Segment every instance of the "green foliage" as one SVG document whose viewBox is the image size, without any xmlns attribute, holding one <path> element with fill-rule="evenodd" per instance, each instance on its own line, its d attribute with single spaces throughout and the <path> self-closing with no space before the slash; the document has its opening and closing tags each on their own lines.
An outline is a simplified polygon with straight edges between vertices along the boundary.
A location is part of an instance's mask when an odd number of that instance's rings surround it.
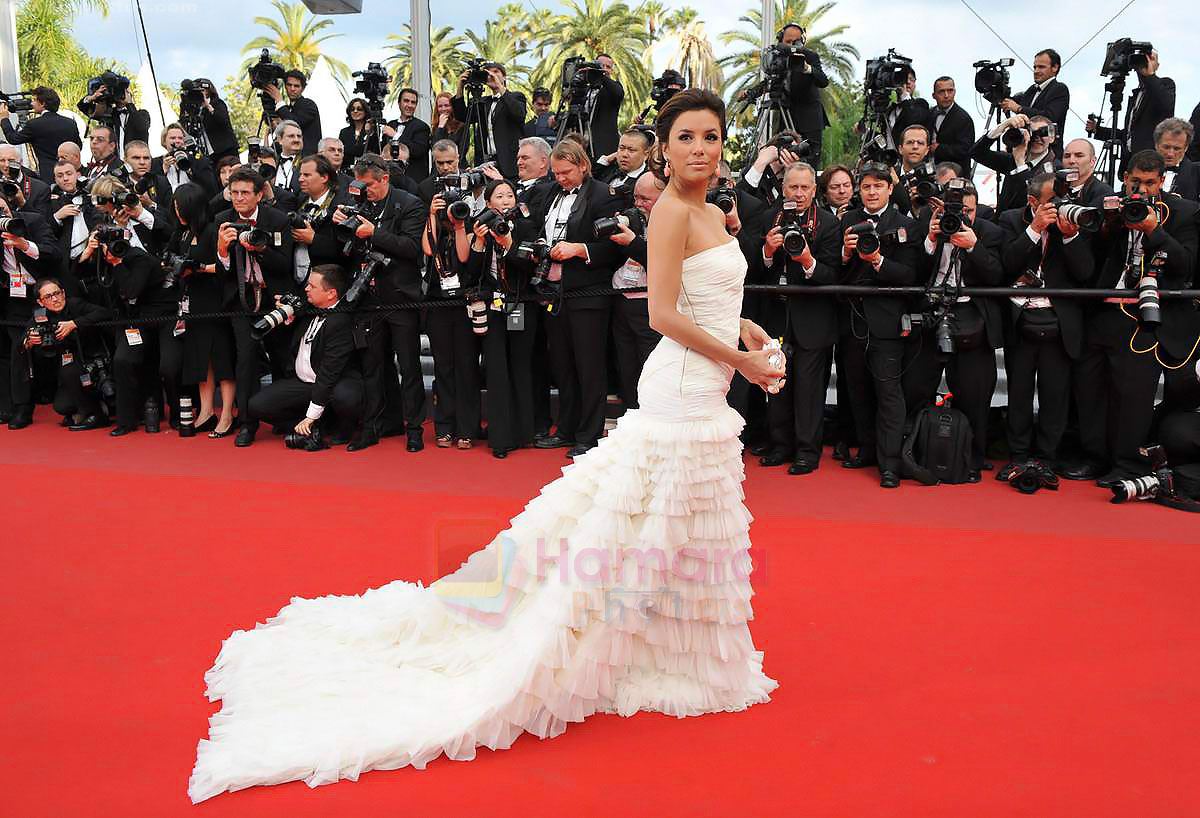
<svg viewBox="0 0 1200 818">
<path fill-rule="evenodd" d="M 76 102 L 85 95 L 88 80 L 110 69 L 127 76 L 130 70 L 120 62 L 92 57 L 73 37 L 74 21 L 81 8 L 86 7 L 107 15 L 108 7 L 106 0 L 79 2 L 75 0 L 24 0 L 15 16 L 22 87 L 27 89 L 42 85 L 54 88 L 60 95 L 64 108 L 74 108 Z"/>
<path fill-rule="evenodd" d="M 268 29 L 271 35 L 255 37 L 243 47 L 242 53 L 250 56 L 247 63 L 255 61 L 263 48 L 267 48 L 272 57 L 287 69 L 300 68 L 310 75 L 323 51 L 322 43 L 341 35 L 332 33 L 320 34 L 325 30 L 333 26 L 333 20 L 326 18 L 318 21 L 301 2 L 287 3 L 282 0 L 272 0 L 272 5 L 279 15 L 278 19 L 261 16 L 255 17 L 253 22 Z M 350 71 L 344 62 L 323 54 L 336 78 L 344 80 L 349 77 Z"/>
</svg>

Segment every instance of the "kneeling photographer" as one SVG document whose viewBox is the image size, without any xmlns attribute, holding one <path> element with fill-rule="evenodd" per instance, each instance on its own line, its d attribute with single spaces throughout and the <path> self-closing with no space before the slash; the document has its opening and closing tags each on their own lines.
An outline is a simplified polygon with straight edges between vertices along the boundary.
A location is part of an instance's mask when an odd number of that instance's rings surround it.
<svg viewBox="0 0 1200 818">
<path fill-rule="evenodd" d="M 1052 149 L 1058 135 L 1053 122 L 1041 114 L 1031 117 L 1016 113 L 984 134 L 974 145 L 971 152 L 972 159 L 1004 176 L 997 198 L 996 213 L 1024 206 L 1028 180 L 1035 174 L 1054 171 L 1056 162 Z M 992 147 L 999 139 L 1009 152 L 997 151 Z"/>
<path fill-rule="evenodd" d="M 1140 450 L 1148 441 L 1157 386 L 1164 366 L 1176 366 L 1190 357 L 1200 331 L 1200 323 L 1192 303 L 1174 298 L 1159 304 L 1158 289 L 1186 288 L 1192 282 L 1198 243 L 1196 217 L 1197 205 L 1176 195 L 1161 192 L 1166 167 L 1160 155 L 1150 149 L 1132 155 L 1123 176 L 1123 197 L 1102 231 L 1106 245 L 1097 282 L 1099 288 L 1137 289 L 1137 299 L 1106 299 L 1092 311 L 1087 323 L 1087 345 L 1075 382 L 1079 404 L 1081 440 L 1088 463 L 1065 476 L 1083 480 L 1098 476 L 1101 486 L 1145 474 L 1148 465 Z M 1102 468 L 1112 470 L 1098 475 Z"/>
<path fill-rule="evenodd" d="M 1000 285 L 1004 276 L 1000 254 L 1005 235 L 997 225 L 977 217 L 978 194 L 971 182 L 954 178 L 932 203 L 927 222 L 920 225 L 924 251 L 918 277 L 926 281 L 926 296 L 913 303 L 914 312 L 901 318 L 905 341 L 903 382 L 906 406 L 911 414 L 934 400 L 944 371 L 956 406 L 966 415 L 972 431 L 973 444 L 968 482 L 977 482 L 985 465 L 988 414 L 997 376 L 994 350 L 1003 344 L 1003 322 L 998 303 L 993 299 L 978 299 L 960 294 L 963 287 Z"/>
<path fill-rule="evenodd" d="M 763 466 L 779 466 L 790 460 L 789 475 L 809 474 L 819 468 L 828 363 L 838 332 L 836 302 L 829 297 L 774 296 L 765 304 L 764 327 L 774 337 L 781 337 L 788 367 L 782 391 L 766 398 L 770 448 L 760 461 Z M 767 215 L 771 226 L 764 238 L 761 253 L 764 283 L 799 286 L 825 285 L 837 283 L 842 235 L 838 218 L 816 205 L 816 169 L 804 162 L 789 166 L 783 174 L 783 201 Z"/>
<path fill-rule="evenodd" d="M 56 360 L 57 366 L 57 385 L 53 405 L 71 431 L 82 431 L 103 428 L 109 424 L 108 410 L 101 391 L 114 388 L 108 374 L 108 354 L 103 331 L 93 327 L 94 323 L 112 319 L 112 311 L 79 298 L 69 298 L 58 278 L 40 278 L 35 286 L 39 306 L 23 341 L 23 349 L 29 354 Z"/>
<path fill-rule="evenodd" d="M 314 309 L 291 311 L 296 324 L 290 348 L 295 376 L 274 381 L 251 398 L 249 412 L 254 421 L 264 420 L 276 426 L 296 424 L 284 440 L 288 447 L 310 451 L 329 448 L 321 433 L 331 425 L 325 413 L 331 410 L 337 421 L 331 442 L 338 445 L 347 443 L 361 416 L 364 396 L 364 386 L 358 365 L 354 337 L 354 315 L 342 299 L 348 285 L 346 271 L 337 265 L 317 265 L 309 272 L 305 286 L 307 302 Z"/>
</svg>

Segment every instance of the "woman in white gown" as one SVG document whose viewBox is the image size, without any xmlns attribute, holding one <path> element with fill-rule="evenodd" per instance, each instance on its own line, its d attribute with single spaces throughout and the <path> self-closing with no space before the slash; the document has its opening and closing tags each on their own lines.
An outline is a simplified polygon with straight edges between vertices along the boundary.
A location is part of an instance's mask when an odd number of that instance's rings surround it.
<svg viewBox="0 0 1200 818">
<path fill-rule="evenodd" d="M 193 802 L 250 786 L 302 780 L 313 786 L 410 765 L 419 768 L 443 754 L 454 760 L 473 759 L 477 748 L 506 749 L 525 731 L 545 739 L 596 712 L 629 715 L 644 709 L 679 716 L 739 710 L 768 700 L 777 683 L 766 675 L 746 623 L 752 618 L 748 529 L 751 518 L 742 500 L 741 418 L 724 399 L 735 368 L 765 389 L 784 374 L 770 363 L 764 330 L 739 317 L 746 264 L 717 207 L 704 204 L 707 182 L 717 169 L 725 134 L 724 105 L 710 91 L 677 92 L 656 119 L 669 181 L 652 214 L 649 231 L 649 306 L 652 325 L 665 336 L 646 362 L 638 387 L 640 408 L 627 413 L 609 435 L 542 490 L 494 541 L 430 587 L 399 581 L 356 595 L 294 600 L 264 625 L 231 634 L 206 678 L 208 698 L 224 702 L 200 745 L 188 792 Z"/>
</svg>

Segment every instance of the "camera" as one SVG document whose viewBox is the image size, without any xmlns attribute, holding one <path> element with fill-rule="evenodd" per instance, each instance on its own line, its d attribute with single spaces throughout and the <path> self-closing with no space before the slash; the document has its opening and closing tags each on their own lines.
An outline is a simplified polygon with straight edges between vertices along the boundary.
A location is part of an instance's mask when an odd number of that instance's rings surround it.
<svg viewBox="0 0 1200 818">
<path fill-rule="evenodd" d="M 1011 57 L 995 61 L 982 60 L 972 64 L 976 71 L 974 81 L 976 90 L 987 101 L 993 105 L 998 106 L 1006 99 L 1011 97 L 1010 74 L 1008 70 L 1015 62 Z"/>
<path fill-rule="evenodd" d="M 56 336 L 59 326 L 58 322 L 50 318 L 48 312 L 43 308 L 38 307 L 35 311 L 34 321 L 27 329 L 28 336 L 32 339 L 40 339 L 40 344 L 34 348 L 40 353 L 48 357 L 52 357 L 60 353 L 65 346 Z"/>
<path fill-rule="evenodd" d="M 1134 479 L 1122 480 L 1112 487 L 1113 496 L 1109 502 L 1118 504 L 1134 500 L 1149 500 L 1161 497 L 1174 497 L 1175 493 L 1173 473 L 1168 464 L 1165 451 L 1160 444 L 1141 450 L 1151 461 L 1152 473 Z"/>
<path fill-rule="evenodd" d="M 96 77 L 89 79 L 87 86 L 87 95 L 89 96 L 97 92 L 103 86 L 106 92 L 96 98 L 95 102 L 113 105 L 117 100 L 125 98 L 130 86 L 129 78 L 118 74 L 110 70 L 104 72 Z"/>
<path fill-rule="evenodd" d="M 194 159 L 199 158 L 199 145 L 194 136 L 187 135 L 184 140 L 183 147 L 173 152 L 172 157 L 179 170 L 185 173 L 190 173 L 192 169 Z"/>
<path fill-rule="evenodd" d="M 779 87 L 787 79 L 794 60 L 801 62 L 806 62 L 805 55 L 806 47 L 796 44 L 790 45 L 777 42 L 763 49 L 761 59 L 761 65 L 763 73 L 770 86 Z"/>
<path fill-rule="evenodd" d="M 0 233 L 7 233 L 19 237 L 24 237 L 26 232 L 26 224 L 23 218 L 14 216 L 12 217 L 0 217 Z"/>
<path fill-rule="evenodd" d="M 286 70 L 272 59 L 269 48 L 262 48 L 258 61 L 248 67 L 247 72 L 251 87 L 258 90 L 265 90 L 268 85 L 278 85 L 284 78 Z"/>
<path fill-rule="evenodd" d="M 653 80 L 650 94 L 652 102 L 659 108 L 676 93 L 686 86 L 686 81 L 680 73 L 672 69 L 666 69 L 661 76 Z"/>
<path fill-rule="evenodd" d="M 938 355 L 944 359 L 953 354 L 955 350 L 952 322 L 953 314 L 949 306 L 939 303 L 930 312 L 901 314 L 900 323 L 900 336 L 906 338 L 916 332 L 921 332 L 933 328 L 935 336 L 935 344 Z"/>
<path fill-rule="evenodd" d="M 900 155 L 898 151 L 888 147 L 886 135 L 880 134 L 864 143 L 860 151 L 860 157 L 864 163 L 869 162 L 886 165 L 892 167 L 900 163 Z"/>
<path fill-rule="evenodd" d="M 476 224 L 486 226 L 494 235 L 501 236 L 507 235 L 511 232 L 513 225 L 507 213 L 501 213 L 494 209 L 489 207 L 480 212 L 476 217 Z"/>
<path fill-rule="evenodd" d="M 598 239 L 609 238 L 621 232 L 623 227 L 628 227 L 636 234 L 640 235 L 644 228 L 644 218 L 642 212 L 636 208 L 629 208 L 610 217 L 601 218 L 594 221 L 593 226 L 594 235 Z"/>
<path fill-rule="evenodd" d="M 358 78 L 354 88 L 354 93 L 363 96 L 368 102 L 368 116 L 372 119 L 381 119 L 389 82 L 389 77 L 385 69 L 378 62 L 369 62 L 366 70 L 352 72 L 352 77 Z"/>
<path fill-rule="evenodd" d="M 808 244 L 807 227 L 807 215 L 802 213 L 797 202 L 790 200 L 784 200 L 777 225 L 782 229 L 783 246 L 786 252 L 792 257 L 801 255 Z"/>
<path fill-rule="evenodd" d="M 731 213 L 736 205 L 737 198 L 734 190 L 723 187 L 718 187 L 709 190 L 706 194 L 706 202 L 710 204 L 715 204 L 725 214 Z"/>
<path fill-rule="evenodd" d="M 882 233 L 878 233 L 874 222 L 868 220 L 850 227 L 851 233 L 858 236 L 857 253 L 863 256 L 871 255 L 885 248 L 892 249 L 904 243 L 906 231 L 902 228 Z"/>
<path fill-rule="evenodd" d="M 330 446 L 325 443 L 318 428 L 314 425 L 310 434 L 304 435 L 291 431 L 284 435 L 285 448 L 312 452 L 326 449 Z"/>
<path fill-rule="evenodd" d="M 179 282 L 197 271 L 200 265 L 195 259 L 169 252 L 165 252 L 162 258 L 162 267 L 165 273 L 163 288 L 168 289 L 173 287 Z"/>
<path fill-rule="evenodd" d="M 458 221 L 464 221 L 471 216 L 471 206 L 470 195 L 465 189 L 451 187 L 439 193 L 446 203 L 446 213 Z"/>
<path fill-rule="evenodd" d="M 534 270 L 530 279 L 531 286 L 541 294 L 546 294 L 547 290 L 553 288 L 553 284 L 547 280 L 552 261 L 550 257 L 551 246 L 543 238 L 535 241 L 518 243 L 513 252 L 514 259 L 534 265 Z"/>
<path fill-rule="evenodd" d="M 466 77 L 463 85 L 472 95 L 481 96 L 490 79 L 490 74 L 487 68 L 495 64 L 480 58 L 473 57 L 465 60 L 466 70 Z"/>
<path fill-rule="evenodd" d="M 933 163 L 927 162 L 916 167 L 901 177 L 901 182 L 905 188 L 911 191 L 912 204 L 915 208 L 931 199 L 939 196 L 941 192 L 941 186 L 937 181 Z"/>
<path fill-rule="evenodd" d="M 1056 491 L 1059 487 L 1059 481 L 1057 476 L 1049 466 L 1039 461 L 1034 460 L 1024 464 L 1016 465 L 1009 478 L 1008 482 L 1019 492 L 1031 495 L 1044 488 Z"/>
<path fill-rule="evenodd" d="M 947 241 L 967 225 L 963 202 L 967 183 L 964 179 L 956 178 L 949 180 L 942 198 L 943 207 L 939 220 L 939 236 Z"/>
<path fill-rule="evenodd" d="M 127 235 L 126 229 L 118 225 L 110 223 L 102 225 L 96 228 L 96 236 L 98 243 L 104 246 L 111 255 L 117 258 L 123 258 L 131 248 Z"/>
<path fill-rule="evenodd" d="M 268 231 L 247 222 L 229 222 L 222 226 L 236 229 L 238 241 L 250 246 L 253 252 L 262 252 L 271 242 L 271 235 Z"/>
<path fill-rule="evenodd" d="M 115 382 L 111 374 L 109 361 L 103 357 L 97 357 L 82 364 L 81 384 L 87 388 L 96 388 L 100 399 L 107 410 L 109 417 L 116 416 L 116 393 Z"/>
<path fill-rule="evenodd" d="M 33 108 L 33 97 L 27 92 L 20 92 L 9 94 L 0 92 L 0 100 L 7 104 L 10 112 L 18 115 L 30 113 Z"/>
<path fill-rule="evenodd" d="M 564 61 L 562 71 L 562 90 L 561 99 L 568 100 L 574 105 L 581 104 L 586 101 L 589 90 L 600 87 L 605 75 L 600 63 L 593 61 L 586 61 L 583 57 L 573 56 Z"/>
<path fill-rule="evenodd" d="M 1051 201 L 1057 209 L 1058 215 L 1066 221 L 1084 231 L 1093 232 L 1100 229 L 1104 221 L 1104 213 L 1101 209 L 1079 205 L 1071 189 L 1072 183 L 1078 180 L 1078 172 L 1072 169 L 1062 169 L 1055 172 L 1054 197 Z"/>
<path fill-rule="evenodd" d="M 462 191 L 470 191 L 476 188 L 484 186 L 488 181 L 486 176 L 480 169 L 469 169 L 460 173 L 436 177 L 434 183 L 434 194 L 442 193 L 448 190 L 455 189 Z"/>
<path fill-rule="evenodd" d="M 868 108 L 879 114 L 886 112 L 890 104 L 892 92 L 904 86 L 911 68 L 912 60 L 899 54 L 893 49 L 889 49 L 887 55 L 867 60 L 864 81 L 864 89 Z"/>
<path fill-rule="evenodd" d="M 205 93 L 213 94 L 215 89 L 209 81 L 202 79 L 193 80 L 189 79 L 183 79 L 180 84 L 180 90 L 179 95 L 181 116 L 185 119 L 198 117 L 205 103 Z"/>
<path fill-rule="evenodd" d="M 779 134 L 767 144 L 775 147 L 780 151 L 788 151 L 796 156 L 801 160 L 807 159 L 811 154 L 811 146 L 808 140 L 802 137 L 798 137 L 791 133 L 785 132 Z"/>
<path fill-rule="evenodd" d="M 293 293 L 289 293 L 281 296 L 277 306 L 257 320 L 252 324 L 251 335 L 256 340 L 260 340 L 271 331 L 281 325 L 292 321 L 296 313 L 303 308 L 306 300 Z"/>
<path fill-rule="evenodd" d="M 1107 44 L 1101 76 L 1120 75 L 1148 67 L 1150 56 L 1155 47 L 1149 42 L 1138 42 L 1128 38 L 1123 38 Z"/>
</svg>

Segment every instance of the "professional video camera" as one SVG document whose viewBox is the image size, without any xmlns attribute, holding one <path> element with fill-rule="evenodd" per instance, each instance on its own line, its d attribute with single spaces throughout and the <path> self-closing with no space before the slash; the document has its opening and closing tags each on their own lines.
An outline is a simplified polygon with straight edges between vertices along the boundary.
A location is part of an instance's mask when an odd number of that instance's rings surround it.
<svg viewBox="0 0 1200 818">
<path fill-rule="evenodd" d="M 1123 38 L 1107 44 L 1101 76 L 1123 75 L 1135 70 L 1147 68 L 1154 46 L 1149 42 L 1140 42 L 1134 41 L 1130 38 Z"/>
<path fill-rule="evenodd" d="M 163 289 L 171 288 L 184 279 L 196 272 L 200 266 L 200 262 L 187 256 L 166 252 L 161 259 L 164 276 Z"/>
<path fill-rule="evenodd" d="M 99 225 L 95 230 L 97 242 L 106 248 L 111 255 L 119 259 L 124 257 L 131 248 L 126 228 L 113 223 Z"/>
<path fill-rule="evenodd" d="M 942 189 L 936 178 L 933 162 L 924 162 L 901 176 L 901 184 L 908 190 L 913 201 L 914 209 L 940 195 Z"/>
<path fill-rule="evenodd" d="M 481 211 L 476 217 L 475 224 L 487 227 L 494 235 L 501 236 L 511 234 L 513 223 L 509 212 L 501 212 L 489 207 Z"/>
<path fill-rule="evenodd" d="M 102 86 L 105 92 L 96 98 L 95 102 L 111 105 L 115 104 L 117 100 L 124 99 L 127 95 L 130 85 L 129 78 L 108 70 L 96 77 L 89 79 L 87 86 L 87 95 L 90 96 L 98 91 Z"/>
<path fill-rule="evenodd" d="M 16 114 L 20 117 L 31 112 L 33 104 L 33 98 L 30 92 L 26 91 L 20 91 L 10 94 L 0 92 L 0 102 L 4 102 L 8 106 L 10 113 Z"/>
<path fill-rule="evenodd" d="M 273 115 L 275 108 L 275 101 L 266 90 L 271 84 L 279 88 L 286 73 L 286 68 L 273 61 L 268 48 L 262 48 L 258 62 L 248 66 L 247 73 L 251 87 L 259 91 L 259 96 L 265 116 Z"/>
<path fill-rule="evenodd" d="M 782 229 L 783 248 L 791 256 L 801 256 L 810 239 L 807 213 L 801 210 L 797 202 L 790 200 L 784 200 L 777 224 Z"/>
<path fill-rule="evenodd" d="M 1011 57 L 996 61 L 983 60 L 974 63 L 973 67 L 977 69 L 974 80 L 976 91 L 994 106 L 999 106 L 1005 99 L 1012 98 L 1009 69 L 1016 62 Z"/>
<path fill-rule="evenodd" d="M 292 322 L 297 312 L 305 307 L 306 301 L 303 297 L 293 293 L 282 294 L 275 308 L 256 320 L 252 326 L 251 335 L 256 340 L 260 340 L 271 331 L 281 325 Z"/>
<path fill-rule="evenodd" d="M 183 79 L 180 84 L 180 92 L 179 96 L 181 116 L 187 117 L 189 114 L 198 116 L 205 103 L 205 92 L 212 96 L 216 91 L 211 82 L 205 79 Z"/>
<path fill-rule="evenodd" d="M 378 62 L 369 62 L 366 70 L 352 72 L 352 76 L 358 78 L 354 88 L 354 94 L 363 96 L 367 100 L 368 106 L 368 119 L 381 120 L 389 83 L 389 77 L 387 71 Z"/>
<path fill-rule="evenodd" d="M 724 187 L 715 187 L 706 192 L 706 203 L 715 204 L 723 213 L 727 214 L 731 213 L 736 205 L 737 199 L 736 192 L 732 189 Z"/>
<path fill-rule="evenodd" d="M 609 238 L 621 232 L 623 227 L 629 227 L 634 233 L 639 235 L 644 231 L 645 221 L 642 212 L 637 208 L 630 208 L 611 216 L 598 219 L 593 222 L 593 231 L 596 238 L 601 239 Z"/>
<path fill-rule="evenodd" d="M 490 79 L 490 74 L 487 69 L 496 64 L 482 58 L 470 57 L 465 60 L 466 70 L 467 75 L 464 82 L 464 88 L 473 96 L 481 96 Z"/>
<path fill-rule="evenodd" d="M 564 61 L 562 71 L 561 99 L 569 100 L 571 104 L 583 104 L 586 100 L 589 90 L 600 87 L 605 75 L 603 68 L 600 63 L 593 61 L 587 61 L 581 56 L 572 56 Z"/>
<path fill-rule="evenodd" d="M 686 86 L 686 80 L 679 72 L 673 69 L 666 69 L 661 76 L 653 80 L 650 95 L 654 105 L 660 108 L 672 96 Z"/>
<path fill-rule="evenodd" d="M 912 59 L 899 55 L 893 47 L 885 56 L 867 60 L 864 82 L 864 87 L 870 107 L 877 111 L 885 111 L 890 103 L 891 93 L 905 85 L 912 63 Z"/>
</svg>

